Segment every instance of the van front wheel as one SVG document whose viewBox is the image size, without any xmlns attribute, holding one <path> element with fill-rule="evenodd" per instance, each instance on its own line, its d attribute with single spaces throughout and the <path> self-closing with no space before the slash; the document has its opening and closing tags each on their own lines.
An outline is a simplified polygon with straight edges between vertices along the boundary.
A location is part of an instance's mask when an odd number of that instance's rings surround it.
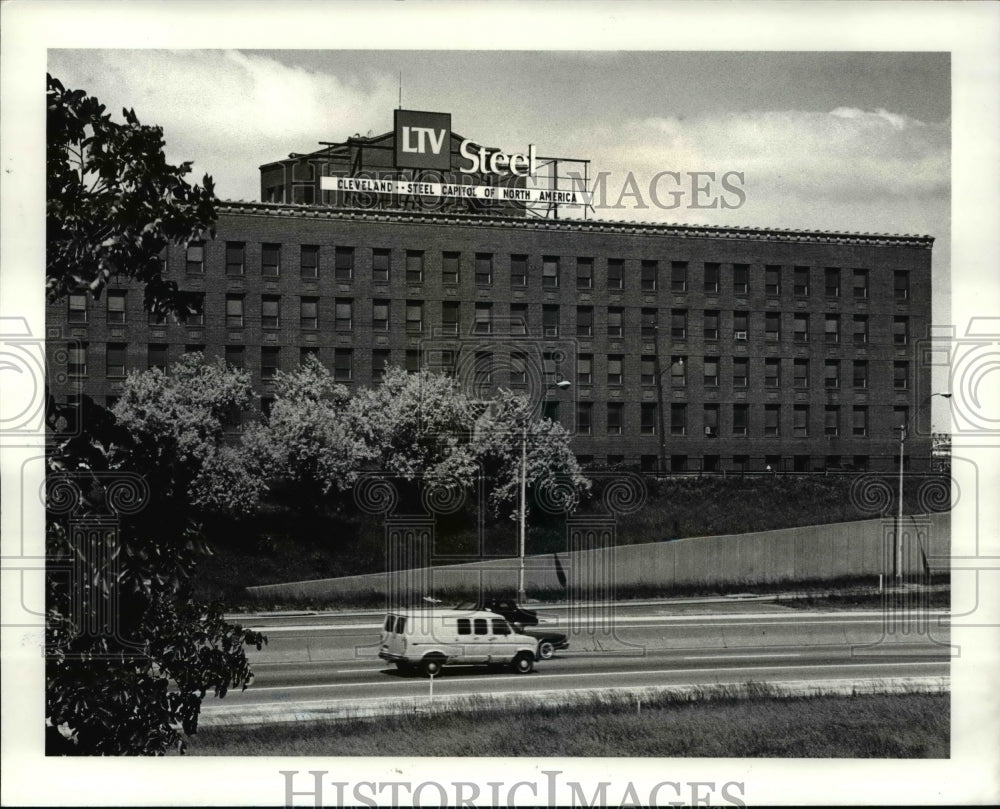
<svg viewBox="0 0 1000 809">
<path fill-rule="evenodd" d="M 516 656 L 512 662 L 512 669 L 517 673 L 524 674 L 530 673 L 534 667 L 534 660 L 532 654 L 525 652 L 521 652 Z"/>
<path fill-rule="evenodd" d="M 424 658 L 421 664 L 421 670 L 426 677 L 436 676 L 440 673 L 444 663 L 443 658 L 442 657 L 435 655 Z"/>
</svg>

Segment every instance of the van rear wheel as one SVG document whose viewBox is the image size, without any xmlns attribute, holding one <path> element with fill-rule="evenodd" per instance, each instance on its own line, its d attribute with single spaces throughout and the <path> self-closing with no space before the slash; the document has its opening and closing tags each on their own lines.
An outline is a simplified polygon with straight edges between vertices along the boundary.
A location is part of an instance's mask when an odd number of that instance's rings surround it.
<svg viewBox="0 0 1000 809">
<path fill-rule="evenodd" d="M 432 655 L 423 659 L 421 663 L 421 670 L 424 675 L 429 677 L 439 675 L 444 664 L 444 659 L 438 655 Z"/>
<path fill-rule="evenodd" d="M 523 674 L 530 673 L 534 667 L 534 660 L 532 655 L 527 652 L 520 652 L 514 659 L 511 664 L 512 668 L 516 673 Z"/>
</svg>

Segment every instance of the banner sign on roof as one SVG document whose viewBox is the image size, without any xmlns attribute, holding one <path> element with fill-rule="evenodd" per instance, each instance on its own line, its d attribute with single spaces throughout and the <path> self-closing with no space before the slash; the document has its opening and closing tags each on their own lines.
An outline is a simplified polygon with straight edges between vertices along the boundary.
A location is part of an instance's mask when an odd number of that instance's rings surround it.
<svg viewBox="0 0 1000 809">
<path fill-rule="evenodd" d="M 593 195 L 587 191 L 569 190 L 531 189 L 512 187 L 445 183 L 404 180 L 325 176 L 320 178 L 321 189 L 325 191 L 406 195 L 445 198 L 456 198 L 531 203 L 557 203 L 569 205 L 593 205 Z"/>
</svg>

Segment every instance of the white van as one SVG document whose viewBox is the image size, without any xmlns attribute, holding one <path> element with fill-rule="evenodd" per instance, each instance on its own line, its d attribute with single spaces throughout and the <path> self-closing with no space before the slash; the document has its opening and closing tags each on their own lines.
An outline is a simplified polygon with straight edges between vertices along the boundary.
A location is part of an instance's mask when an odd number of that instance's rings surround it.
<svg viewBox="0 0 1000 809">
<path fill-rule="evenodd" d="M 418 669 L 428 676 L 439 674 L 444 665 L 508 665 L 516 672 L 524 674 L 533 671 L 538 640 L 516 632 L 504 618 L 492 612 L 479 610 L 427 609 L 387 613 L 383 626 L 379 657 L 394 663 L 400 671 L 406 672 Z"/>
</svg>

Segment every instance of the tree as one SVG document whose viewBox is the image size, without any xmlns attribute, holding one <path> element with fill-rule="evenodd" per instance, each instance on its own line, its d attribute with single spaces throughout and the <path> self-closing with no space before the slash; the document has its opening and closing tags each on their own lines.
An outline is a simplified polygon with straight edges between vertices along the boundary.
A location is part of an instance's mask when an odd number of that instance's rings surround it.
<svg viewBox="0 0 1000 809">
<path fill-rule="evenodd" d="M 189 161 L 175 167 L 165 162 L 161 127 L 141 125 L 132 109 L 123 109 L 124 124 L 114 122 L 99 101 L 79 90 L 67 90 L 57 78 L 47 75 L 47 297 L 51 303 L 72 292 L 86 291 L 98 298 L 112 277 L 143 282 L 145 308 L 161 314 L 191 310 L 196 298 L 177 289 L 176 283 L 163 279 L 161 254 L 169 243 L 184 244 L 214 233 L 213 224 L 217 217 L 212 177 L 205 175 L 202 186 L 188 184 L 183 178 L 191 171 Z"/>
<path fill-rule="evenodd" d="M 197 508 L 240 514 L 254 511 L 266 485 L 260 465 L 243 445 L 229 446 L 225 438 L 225 422 L 234 414 L 248 409 L 253 399 L 250 375 L 246 371 L 227 366 L 221 359 L 207 363 L 199 352 L 185 355 L 166 372 L 156 368 L 129 375 L 124 383 L 121 396 L 112 409 L 118 425 L 131 435 L 133 462 L 147 470 L 148 482 L 166 497 L 182 500 Z"/>
<path fill-rule="evenodd" d="M 292 372 L 278 372 L 275 381 L 275 398 L 266 424 L 252 425 L 244 437 L 243 446 L 246 453 L 256 458 L 267 477 L 273 481 L 282 481 L 300 504 L 316 507 L 331 496 L 348 489 L 356 479 L 364 464 L 374 458 L 374 453 L 361 438 L 350 431 L 346 416 L 348 393 L 345 387 L 334 382 L 330 373 L 317 358 L 309 356 L 303 364 Z"/>
</svg>

